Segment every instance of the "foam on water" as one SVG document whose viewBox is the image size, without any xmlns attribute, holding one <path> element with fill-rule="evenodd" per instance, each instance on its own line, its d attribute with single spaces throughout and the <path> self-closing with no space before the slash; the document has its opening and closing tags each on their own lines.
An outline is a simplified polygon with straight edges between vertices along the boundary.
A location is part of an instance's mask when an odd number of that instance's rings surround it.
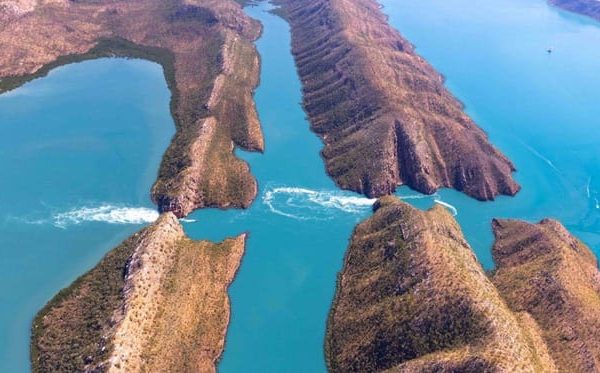
<svg viewBox="0 0 600 373">
<path fill-rule="evenodd" d="M 11 222 L 24 224 L 37 225 L 41 225 L 50 224 L 58 228 L 65 229 L 70 226 L 77 225 L 87 222 L 101 222 L 109 224 L 147 224 L 156 221 L 160 214 L 154 209 L 143 207 L 134 207 L 104 203 L 94 206 L 86 206 L 74 208 L 67 211 L 52 213 L 50 218 L 38 217 L 44 213 L 26 216 L 5 216 L 4 220 L 9 223 Z M 184 218 L 178 219 L 182 223 L 196 223 L 197 219 Z"/>
<path fill-rule="evenodd" d="M 132 207 L 119 205 L 105 204 L 100 205 L 91 207 L 85 206 L 72 209 L 65 212 L 61 212 L 53 215 L 52 220 L 52 224 L 60 228 L 65 228 L 71 225 L 76 225 L 87 222 L 103 222 L 111 224 L 141 224 L 152 223 L 160 216 L 156 210 L 144 207 Z"/>
<path fill-rule="evenodd" d="M 279 187 L 267 188 L 262 199 L 263 203 L 268 207 L 270 211 L 276 214 L 298 220 L 331 220 L 336 213 L 361 214 L 371 209 L 377 199 L 367 198 L 351 192 L 335 190 L 314 190 L 306 188 L 285 186 Z M 437 193 L 432 195 L 415 194 L 407 195 L 397 195 L 401 200 L 430 199 L 446 207 L 452 211 L 453 215 L 457 216 L 457 210 L 454 206 L 442 201 Z"/>
<path fill-rule="evenodd" d="M 358 214 L 370 209 L 376 200 L 359 196 L 353 193 L 340 191 L 328 190 L 323 190 L 319 191 L 298 187 L 277 187 L 268 189 L 264 194 L 262 201 L 273 213 L 299 220 L 328 220 L 332 218 L 334 213 L 341 212 L 352 214 Z"/>
<path fill-rule="evenodd" d="M 458 214 L 458 210 L 452 205 L 448 203 L 436 198 L 435 200 L 434 198 L 434 202 L 445 207 L 450 210 L 453 216 L 457 216 Z"/>
</svg>

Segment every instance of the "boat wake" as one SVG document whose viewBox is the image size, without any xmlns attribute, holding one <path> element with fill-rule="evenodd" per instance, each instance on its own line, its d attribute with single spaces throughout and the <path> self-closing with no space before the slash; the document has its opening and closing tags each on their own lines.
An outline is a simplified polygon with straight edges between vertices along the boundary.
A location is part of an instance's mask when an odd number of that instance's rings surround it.
<svg viewBox="0 0 600 373">
<path fill-rule="evenodd" d="M 592 181 L 592 177 L 590 176 L 586 185 L 586 195 L 588 199 L 593 201 L 593 205 L 596 209 L 600 209 L 600 202 L 598 198 L 598 194 L 596 190 L 592 190 L 591 187 Z"/>
<path fill-rule="evenodd" d="M 159 214 L 156 210 L 144 207 L 132 207 L 107 204 L 103 204 L 95 207 L 82 207 L 73 209 L 53 215 L 52 220 L 52 224 L 60 228 L 65 228 L 71 225 L 76 225 L 87 222 L 102 222 L 112 224 L 142 224 L 151 223 L 158 219 Z"/>
<path fill-rule="evenodd" d="M 360 196 L 350 192 L 324 190 L 318 191 L 304 188 L 294 187 L 278 187 L 268 189 L 262 197 L 262 201 L 273 213 L 298 220 L 329 220 L 334 218 L 336 214 L 343 213 L 359 215 L 368 212 L 376 200 Z"/>
<path fill-rule="evenodd" d="M 29 217 L 8 217 L 7 220 L 16 221 L 27 224 L 42 225 L 50 224 L 58 228 L 65 229 L 71 226 L 91 222 L 98 222 L 112 224 L 146 224 L 154 222 L 159 216 L 159 213 L 154 209 L 143 207 L 131 207 L 131 206 L 104 203 L 95 205 L 76 207 L 66 211 L 52 212 L 50 217 L 40 217 L 39 213 L 35 218 Z"/>
<path fill-rule="evenodd" d="M 527 144 L 521 140 L 519 140 L 524 147 L 532 154 L 544 162 L 552 169 L 560 175 L 561 175 L 561 171 L 555 166 L 553 162 L 539 152 L 535 149 Z"/>
<path fill-rule="evenodd" d="M 360 216 L 370 212 L 376 199 L 367 198 L 350 192 L 329 190 L 313 190 L 305 188 L 295 187 L 275 187 L 273 188 L 268 188 L 263 195 L 262 200 L 263 204 L 267 206 L 271 212 L 279 215 L 298 220 L 330 220 L 336 218 L 341 213 Z M 444 206 L 450 210 L 455 217 L 458 213 L 457 209 L 452 205 L 441 200 L 438 194 L 430 195 L 414 194 L 416 195 L 397 195 L 401 200 L 424 199 L 433 199 L 434 202 Z"/>
</svg>

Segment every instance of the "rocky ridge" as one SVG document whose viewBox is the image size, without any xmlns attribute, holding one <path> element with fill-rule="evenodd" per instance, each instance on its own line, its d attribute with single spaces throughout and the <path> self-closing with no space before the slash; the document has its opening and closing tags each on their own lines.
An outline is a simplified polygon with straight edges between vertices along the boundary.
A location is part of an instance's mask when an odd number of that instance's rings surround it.
<svg viewBox="0 0 600 373">
<path fill-rule="evenodd" d="M 600 21 L 600 3 L 596 0 L 549 0 L 549 3 L 553 5 L 561 8 L 568 11 L 581 14 L 595 19 Z"/>
<path fill-rule="evenodd" d="M 533 224 L 514 220 L 494 220 L 493 227 L 496 241 L 492 250 L 497 267 L 492 280 L 514 312 L 526 312 L 532 315 L 541 328 L 543 336 L 560 372 L 589 372 L 600 371 L 600 289 L 600 274 L 596 257 L 587 247 L 574 237 L 557 221 L 546 219 L 537 224 Z"/>
<path fill-rule="evenodd" d="M 222 352 L 226 330 L 229 320 L 229 304 L 227 288 L 233 279 L 244 251 L 245 235 L 216 244 L 204 241 L 192 241 L 187 238 L 175 216 L 170 212 L 162 215 L 156 223 L 135 234 L 106 256 L 98 265 L 56 296 L 37 316 L 33 323 L 32 354 L 32 369 L 37 372 L 107 371 L 112 372 L 166 371 L 189 372 L 196 371 L 215 372 L 215 363 Z"/>
<path fill-rule="evenodd" d="M 490 144 L 484 132 L 464 113 L 461 103 L 445 89 L 442 77 L 423 59 L 415 53 L 413 47 L 395 30 L 390 26 L 374 0 L 309 0 L 305 1 L 277 0 L 284 7 L 277 11 L 290 21 L 292 33 L 292 49 L 304 89 L 304 104 L 313 129 L 323 140 L 325 146 L 322 152 L 328 171 L 340 187 L 363 193 L 370 197 L 391 194 L 398 185 L 407 185 L 418 191 L 430 194 L 443 187 L 454 188 L 480 200 L 493 200 L 498 194 L 513 195 L 520 189 L 510 175 L 515 170 L 511 162 Z"/>
<path fill-rule="evenodd" d="M 326 340 L 326 356 L 331 372 L 363 371 L 368 372 L 388 371 L 393 372 L 472 371 L 549 372 L 557 370 L 536 324 L 527 313 L 513 313 L 507 306 L 480 266 L 451 214 L 439 205 L 425 212 L 416 209 L 394 197 L 385 197 L 376 203 L 374 215 L 356 227 L 339 277 L 336 295 L 330 315 Z"/>
</svg>

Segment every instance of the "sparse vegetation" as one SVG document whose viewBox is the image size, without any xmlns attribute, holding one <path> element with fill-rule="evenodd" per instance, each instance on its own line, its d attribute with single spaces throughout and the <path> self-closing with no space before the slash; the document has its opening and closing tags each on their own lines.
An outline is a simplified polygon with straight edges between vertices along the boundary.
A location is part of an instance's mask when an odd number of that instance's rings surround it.
<svg viewBox="0 0 600 373">
<path fill-rule="evenodd" d="M 108 357 L 113 349 L 110 336 L 113 325 L 113 316 L 116 310 L 122 306 L 122 292 L 124 284 L 124 275 L 128 261 L 135 248 L 138 238 L 143 232 L 134 235 L 110 252 L 91 270 L 83 275 L 68 287 L 60 291 L 36 316 L 32 325 L 31 359 L 33 372 L 63 372 L 67 373 L 84 371 L 86 367 L 101 365 Z"/>
<path fill-rule="evenodd" d="M 393 369 L 400 371 L 462 371 L 459 369 L 490 369 L 501 367 L 513 371 L 553 371 L 554 365 L 537 330 L 522 322 L 505 305 L 462 237 L 459 226 L 449 213 L 439 206 L 427 212 L 420 211 L 394 197 L 384 197 L 375 204 L 375 215 L 356 226 L 338 281 L 337 289 L 328 324 L 325 348 L 328 365 L 332 372 L 346 372 L 353 371 L 378 372 Z"/>
<path fill-rule="evenodd" d="M 132 236 L 105 256 L 99 264 L 53 298 L 36 317 L 32 329 L 32 371 L 37 372 L 103 371 L 111 367 L 120 371 L 179 372 L 214 371 L 214 364 L 222 352 L 225 334 L 229 319 L 229 304 L 227 289 L 234 277 L 244 252 L 245 235 L 216 244 L 205 241 L 192 241 L 185 236 L 174 215 L 166 213 L 155 223 Z"/>
<path fill-rule="evenodd" d="M 177 246 L 174 263 L 166 277 L 168 280 L 163 283 L 161 289 L 162 302 L 152 330 L 149 334 L 145 356 L 148 363 L 146 367 L 147 371 L 206 372 L 215 370 L 214 364 L 222 352 L 225 333 L 229 320 L 229 303 L 227 293 L 227 288 L 237 270 L 244 248 L 244 237 L 230 239 L 218 244 L 206 242 L 195 242 L 188 239 L 181 239 Z"/>
<path fill-rule="evenodd" d="M 600 275 L 598 271 L 596 257 L 586 246 L 574 237 L 557 221 L 545 220 L 537 224 L 511 220 L 495 220 L 493 226 L 496 237 L 493 252 L 497 267 L 492 276 L 492 280 L 508 304 L 515 312 L 528 313 L 537 323 L 560 372 L 590 372 L 600 370 L 600 348 L 597 341 L 600 330 Z"/>
</svg>

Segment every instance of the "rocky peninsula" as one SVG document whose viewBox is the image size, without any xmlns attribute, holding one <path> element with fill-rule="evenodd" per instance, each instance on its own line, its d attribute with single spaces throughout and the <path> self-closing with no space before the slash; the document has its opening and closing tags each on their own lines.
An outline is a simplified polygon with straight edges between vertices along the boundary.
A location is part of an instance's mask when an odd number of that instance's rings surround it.
<svg viewBox="0 0 600 373">
<path fill-rule="evenodd" d="M 44 75 L 57 66 L 87 59 L 118 56 L 147 59 L 161 64 L 172 95 L 171 108 L 177 131 L 163 159 L 157 180 L 152 190 L 152 197 L 161 212 L 170 211 L 181 217 L 200 207 L 247 207 L 256 196 L 256 183 L 246 163 L 235 157 L 233 150 L 237 146 L 247 150 L 262 151 L 264 145 L 252 95 L 258 82 L 259 60 L 253 41 L 260 35 L 261 25 L 245 14 L 238 3 L 232 0 L 135 0 L 131 1 L 117 0 L 88 1 L 78 0 L 0 0 L 0 93 L 15 88 L 32 79 Z"/>
<path fill-rule="evenodd" d="M 326 358 L 332 372 L 363 371 L 417 372 L 492 371 L 531 372 L 590 372 L 599 370 L 600 353 L 597 341 L 600 336 L 600 274 L 595 257 L 589 249 L 574 237 L 557 221 L 547 219 L 537 224 L 508 220 L 494 220 L 493 227 L 496 238 L 493 253 L 498 268 L 487 277 L 463 236 L 457 222 L 443 207 L 437 206 L 428 211 L 420 211 L 394 197 L 385 197 L 376 202 L 374 215 L 356 227 L 338 281 L 337 289 L 329 320 L 326 341 Z"/>
<path fill-rule="evenodd" d="M 277 0 L 283 7 L 277 11 L 291 23 L 293 53 L 304 88 L 304 105 L 314 130 L 324 141 L 323 155 L 328 172 L 342 188 L 359 192 L 371 197 L 391 194 L 398 185 L 407 185 L 420 192 L 430 194 L 443 187 L 454 188 L 480 200 L 492 200 L 498 195 L 514 195 L 520 188 L 511 177 L 515 168 L 509 160 L 490 144 L 486 135 L 463 111 L 462 105 L 444 86 L 442 78 L 387 21 L 375 0 L 309 0 L 305 1 Z"/>
<path fill-rule="evenodd" d="M 483 270 L 464 238 L 458 224 L 446 209 L 438 205 L 428 211 L 423 212 L 393 197 L 385 197 L 376 202 L 374 215 L 356 227 L 339 277 L 337 290 L 329 321 L 326 342 L 326 356 L 331 372 L 367 371 L 430 372 L 477 371 L 546 372 L 555 371 L 555 367 L 535 322 L 525 313 L 515 313 L 510 310 Z"/>
<path fill-rule="evenodd" d="M 568 11 L 581 14 L 595 19 L 600 21 L 600 2 L 596 0 L 549 0 L 549 3 L 553 5 L 561 8 Z"/>
<path fill-rule="evenodd" d="M 539 326 L 559 371 L 564 372 L 592 372 L 600 370 L 600 276 L 596 257 L 587 247 L 574 237 L 557 221 L 546 219 L 537 224 L 511 220 L 494 220 L 493 227 L 496 241 L 493 247 L 493 253 L 497 268 L 492 279 L 512 310 L 531 314 Z"/>
<path fill-rule="evenodd" d="M 87 371 L 130 372 L 148 371 L 155 372 L 215 372 L 215 363 L 223 349 L 226 329 L 229 321 L 229 301 L 226 289 L 233 279 L 244 253 L 245 235 L 216 244 L 203 241 L 193 241 L 187 238 L 174 214 L 169 212 L 162 215 L 155 223 L 132 236 L 105 256 L 99 264 L 53 298 L 35 319 L 32 328 L 32 367 L 34 372 L 64 372 Z"/>
</svg>

